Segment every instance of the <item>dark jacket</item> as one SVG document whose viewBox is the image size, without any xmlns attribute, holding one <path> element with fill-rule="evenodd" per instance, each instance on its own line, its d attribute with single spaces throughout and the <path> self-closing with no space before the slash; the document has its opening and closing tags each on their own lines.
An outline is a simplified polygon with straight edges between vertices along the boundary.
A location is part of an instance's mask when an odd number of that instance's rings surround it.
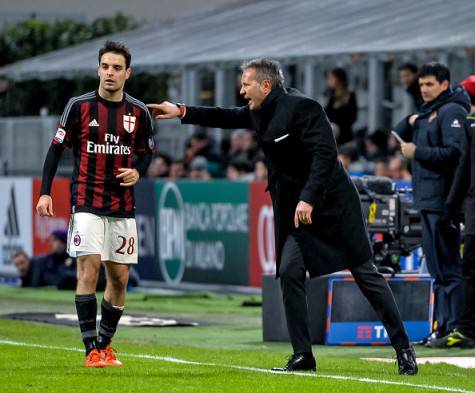
<svg viewBox="0 0 475 393">
<path fill-rule="evenodd" d="M 338 145 L 341 145 L 352 140 L 353 138 L 352 124 L 357 120 L 357 104 L 355 92 L 349 92 L 349 99 L 347 103 L 337 108 L 335 106 L 335 100 L 334 93 L 331 93 L 328 103 L 325 107 L 325 111 L 330 121 L 338 125 L 339 129 L 339 133 L 337 140 Z"/>
<path fill-rule="evenodd" d="M 335 140 L 328 120 L 321 106 L 315 101 L 304 96 L 294 89 L 274 89 L 266 98 L 259 110 L 251 111 L 248 106 L 230 109 L 197 107 L 188 107 L 182 123 L 197 124 L 207 127 L 230 128 L 244 128 L 256 130 L 258 141 L 264 152 L 269 170 L 269 187 L 274 209 L 277 268 L 278 274 L 282 249 L 288 235 L 293 234 L 300 245 L 306 266 L 311 276 L 323 275 L 361 264 L 371 258 L 371 248 L 362 215 L 359 197 L 353 184 L 338 160 Z M 311 225 L 300 225 L 297 230 L 294 226 L 294 216 L 296 207 L 300 199 L 314 205 Z"/>
<path fill-rule="evenodd" d="M 456 171 L 453 185 L 446 202 L 446 209 L 454 214 L 461 205 L 466 196 L 465 207 L 465 234 L 475 235 L 475 113 L 471 113 L 467 118 L 465 124 L 465 137 L 463 153 Z"/>
<path fill-rule="evenodd" d="M 68 254 L 65 252 L 60 254 L 55 254 L 53 253 L 32 258 L 31 263 L 32 278 L 30 286 L 34 287 L 49 286 L 55 286 L 59 289 L 76 289 L 76 263 L 74 259 L 70 258 Z"/>
<path fill-rule="evenodd" d="M 414 208 L 435 211 L 443 211 L 453 180 L 455 172 L 463 148 L 465 118 L 470 107 L 468 96 L 462 88 L 450 88 L 439 95 L 437 99 L 423 105 L 414 126 L 410 127 L 405 119 L 397 127 L 405 140 L 411 140 L 417 147 L 412 161 L 414 202 Z"/>
</svg>

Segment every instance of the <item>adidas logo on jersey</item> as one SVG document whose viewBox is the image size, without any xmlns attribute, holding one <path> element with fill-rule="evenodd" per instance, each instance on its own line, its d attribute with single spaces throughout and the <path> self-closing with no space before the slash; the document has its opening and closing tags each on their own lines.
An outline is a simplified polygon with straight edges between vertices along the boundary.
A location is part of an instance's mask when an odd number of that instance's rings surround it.
<svg viewBox="0 0 475 393">
<path fill-rule="evenodd" d="M 96 119 L 93 119 L 89 124 L 90 127 L 99 127 L 99 124 Z"/>
<path fill-rule="evenodd" d="M 458 119 L 454 119 L 451 125 L 451 127 L 456 128 L 460 128 L 461 126 L 460 121 L 459 123 Z"/>
</svg>

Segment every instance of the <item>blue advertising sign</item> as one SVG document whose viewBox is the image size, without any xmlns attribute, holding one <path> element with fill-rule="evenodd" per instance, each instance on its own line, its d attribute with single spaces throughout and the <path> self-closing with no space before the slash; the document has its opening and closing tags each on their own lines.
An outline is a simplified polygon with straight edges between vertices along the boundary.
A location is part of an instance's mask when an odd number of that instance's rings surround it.
<svg viewBox="0 0 475 393">
<path fill-rule="evenodd" d="M 328 287 L 328 299 L 325 344 L 330 345 L 380 345 L 391 344 L 383 325 L 379 320 L 369 303 L 359 290 L 353 279 L 348 277 L 329 278 Z M 432 286 L 433 280 L 426 276 L 399 276 L 387 280 L 392 289 L 404 323 L 408 333 L 410 341 L 419 341 L 431 334 L 433 303 Z"/>
<path fill-rule="evenodd" d="M 139 246 L 138 250 L 139 264 L 133 267 L 137 270 L 141 279 L 150 280 L 161 280 L 160 268 L 157 262 L 155 217 L 156 213 L 155 181 L 147 179 L 145 179 L 138 182 L 135 188 L 135 192 L 136 210 L 135 214 L 136 218 L 138 241 Z"/>
</svg>

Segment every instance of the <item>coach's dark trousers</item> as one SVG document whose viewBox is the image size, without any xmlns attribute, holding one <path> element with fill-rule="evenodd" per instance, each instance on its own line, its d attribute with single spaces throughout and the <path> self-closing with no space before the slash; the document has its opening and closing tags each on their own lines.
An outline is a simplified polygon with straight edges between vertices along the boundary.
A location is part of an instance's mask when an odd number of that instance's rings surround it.
<svg viewBox="0 0 475 393">
<path fill-rule="evenodd" d="M 306 277 L 306 270 L 300 249 L 294 237 L 289 235 L 284 245 L 279 272 L 280 276 L 284 305 L 289 335 L 294 353 L 311 352 L 311 342 L 305 285 Z M 352 269 L 351 272 L 357 284 L 376 312 L 387 332 L 393 346 L 396 350 L 408 348 L 410 344 L 391 290 L 384 278 L 377 270 L 372 261 L 368 261 Z"/>
<path fill-rule="evenodd" d="M 460 255 L 460 234 L 458 230 L 448 226 L 443 222 L 441 213 L 423 210 L 421 212 L 423 249 L 425 256 L 428 270 L 434 281 L 435 306 L 434 317 L 439 326 L 440 331 L 443 335 L 458 327 L 458 320 L 461 310 L 463 291 L 462 283 L 463 279 L 462 268 L 462 263 Z"/>
</svg>

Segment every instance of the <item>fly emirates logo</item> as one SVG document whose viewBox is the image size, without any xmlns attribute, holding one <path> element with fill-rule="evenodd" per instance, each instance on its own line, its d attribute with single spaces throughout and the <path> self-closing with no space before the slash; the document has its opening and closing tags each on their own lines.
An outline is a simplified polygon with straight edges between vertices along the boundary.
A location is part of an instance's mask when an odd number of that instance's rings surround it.
<svg viewBox="0 0 475 393">
<path fill-rule="evenodd" d="M 87 153 L 103 154 L 124 155 L 131 155 L 131 149 L 129 146 L 119 145 L 119 136 L 114 135 L 106 133 L 105 136 L 105 144 L 97 144 L 91 141 L 87 141 Z"/>
</svg>

